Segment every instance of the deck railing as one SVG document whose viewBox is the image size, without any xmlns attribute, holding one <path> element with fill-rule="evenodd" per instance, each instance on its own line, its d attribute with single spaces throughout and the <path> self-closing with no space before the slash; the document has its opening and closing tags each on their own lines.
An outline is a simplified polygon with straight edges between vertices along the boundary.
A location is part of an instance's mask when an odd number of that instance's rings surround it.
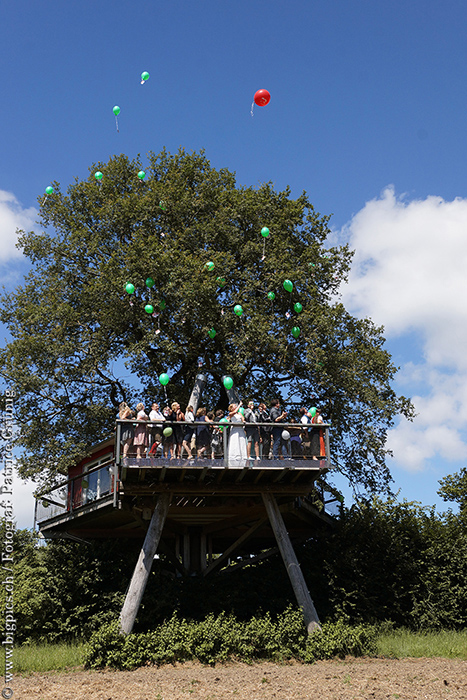
<svg viewBox="0 0 467 700">
<path fill-rule="evenodd" d="M 268 457 L 264 454 L 262 442 L 260 445 L 260 460 L 266 466 L 273 457 L 273 447 L 274 439 L 285 431 L 289 432 L 290 438 L 285 440 L 281 439 L 278 449 L 278 459 L 305 461 L 312 467 L 315 460 L 324 461 L 330 466 L 329 424 L 304 424 L 289 422 L 274 423 L 270 422 L 246 423 L 242 424 L 216 421 L 208 423 L 204 422 L 170 421 L 159 422 L 131 420 L 116 420 L 116 464 L 122 467 L 124 455 L 122 436 L 129 426 L 135 427 L 142 426 L 146 430 L 147 446 L 141 447 L 141 457 L 145 463 L 160 462 L 161 453 L 165 452 L 168 459 L 177 458 L 171 444 L 182 440 L 175 440 L 174 435 L 176 431 L 186 432 L 189 428 L 197 436 L 197 431 L 207 428 L 211 431 L 215 428 L 220 429 L 221 448 L 216 451 L 215 460 L 218 465 L 226 467 L 245 466 L 243 457 L 236 458 L 229 454 L 229 438 L 231 430 L 241 427 L 247 429 L 270 430 L 271 441 Z M 192 452 L 191 463 L 203 463 L 205 459 L 211 457 L 211 447 L 208 447 L 208 454 L 198 458 L 196 444 Z M 320 445 L 324 442 L 324 455 L 322 448 L 313 458 L 309 444 L 313 444 L 314 435 Z M 150 453 L 151 441 L 156 433 L 162 434 L 162 441 L 156 450 Z M 132 442 L 129 446 L 127 457 L 132 463 L 136 457 L 136 447 Z M 185 448 L 181 448 L 181 462 L 189 459 Z M 172 428 L 172 435 L 164 438 L 163 431 L 167 428 Z M 249 462 L 255 460 L 255 451 L 252 443 Z M 308 436 L 308 442 L 302 439 Z"/>
<path fill-rule="evenodd" d="M 35 514 L 35 522 L 38 523 L 62 515 L 71 513 L 81 507 L 114 495 L 115 501 L 117 484 L 115 463 L 112 459 L 105 463 L 68 479 L 40 496 L 36 497 Z"/>
<path fill-rule="evenodd" d="M 286 430 L 290 435 L 290 439 L 280 441 L 278 458 L 273 457 L 272 442 L 270 446 L 270 457 L 263 455 L 260 447 L 260 460 L 256 461 L 254 448 L 251 449 L 252 460 L 229 457 L 229 436 L 231 428 L 241 425 L 227 423 L 173 422 L 127 421 L 117 420 L 115 436 L 115 458 L 81 473 L 64 481 L 36 498 L 35 513 L 35 523 L 39 524 L 45 521 L 73 514 L 73 512 L 85 506 L 90 507 L 110 501 L 116 506 L 118 498 L 118 476 L 123 479 L 126 466 L 156 467 L 168 464 L 174 467 L 181 466 L 194 466 L 222 468 L 242 468 L 254 466 L 260 469 L 277 468 L 329 468 L 331 464 L 329 444 L 329 424 L 313 424 L 281 423 L 274 425 L 270 423 L 247 423 L 242 426 L 261 428 L 265 427 L 276 431 L 276 436 Z M 123 454 L 122 433 L 129 423 L 135 426 L 141 423 L 147 431 L 155 428 L 161 433 L 164 428 L 181 429 L 186 432 L 186 426 L 193 430 L 201 427 L 222 428 L 221 439 L 221 447 L 217 452 L 215 459 L 211 459 L 210 448 L 207 457 L 196 458 L 196 446 L 190 461 L 187 454 L 178 460 L 170 451 L 165 459 L 156 453 L 148 457 L 147 452 L 150 448 L 144 447 L 144 456 L 137 460 L 134 445 L 125 460 Z M 321 431 L 325 449 L 325 454 L 318 455 L 317 460 L 311 458 L 310 453 L 302 454 L 296 437 L 305 436 L 304 430 L 309 431 L 309 436 L 311 442 L 313 432 Z M 288 460 L 285 465 L 282 460 Z"/>
</svg>

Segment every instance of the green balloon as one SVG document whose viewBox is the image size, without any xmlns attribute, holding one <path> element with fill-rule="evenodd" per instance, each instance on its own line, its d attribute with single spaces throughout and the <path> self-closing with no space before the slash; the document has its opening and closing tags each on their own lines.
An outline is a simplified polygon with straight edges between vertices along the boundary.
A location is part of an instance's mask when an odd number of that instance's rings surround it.
<svg viewBox="0 0 467 700">
<path fill-rule="evenodd" d="M 205 268 L 210 271 L 212 271 L 214 268 L 215 267 L 214 262 L 210 261 L 205 264 Z"/>
<path fill-rule="evenodd" d="M 160 207 L 162 211 L 166 211 L 166 206 L 165 202 L 161 200 L 159 203 L 159 209 Z"/>
<path fill-rule="evenodd" d="M 49 195 L 53 194 L 54 190 L 55 189 L 51 186 L 47 186 L 49 187 L 46 187 L 45 192 L 48 196 Z"/>
<path fill-rule="evenodd" d="M 284 279 L 283 285 L 284 289 L 289 292 L 292 292 L 293 288 L 293 284 L 290 280 L 286 279 L 285 281 Z"/>
<path fill-rule="evenodd" d="M 212 339 L 214 338 L 216 334 L 216 330 L 213 328 L 211 328 L 208 332 L 209 337 Z"/>
<path fill-rule="evenodd" d="M 149 74 L 147 71 L 143 71 L 141 74 L 141 84 L 142 84 L 150 78 Z"/>
<path fill-rule="evenodd" d="M 226 285 L 227 283 L 226 279 L 222 277 L 217 277 L 216 280 L 217 284 L 222 287 Z"/>
<path fill-rule="evenodd" d="M 118 116 L 121 110 L 119 106 L 117 106 L 117 105 L 113 107 L 113 113 L 116 115 L 114 116 Z"/>
<path fill-rule="evenodd" d="M 268 292 L 267 296 L 269 300 L 273 301 L 275 298 L 275 293 L 271 291 L 272 292 Z"/>
<path fill-rule="evenodd" d="M 146 313 L 151 314 L 154 312 L 154 308 L 151 304 L 147 304 L 145 307 L 145 309 Z"/>
<path fill-rule="evenodd" d="M 223 380 L 223 382 L 225 389 L 230 390 L 233 386 L 234 383 L 232 378 L 229 376 L 225 376 Z"/>
<path fill-rule="evenodd" d="M 224 417 L 220 419 L 219 423 L 223 423 L 224 424 L 229 422 L 227 418 L 225 417 Z M 219 430 L 222 434 L 224 432 L 224 428 L 219 426 Z"/>
<path fill-rule="evenodd" d="M 269 236 L 270 232 L 268 228 L 267 227 L 263 227 L 261 231 L 261 235 L 265 238 L 267 238 Z"/>
<path fill-rule="evenodd" d="M 103 177 L 103 173 L 99 171 L 97 171 L 94 176 L 96 180 L 101 181 Z"/>
<path fill-rule="evenodd" d="M 238 414 L 239 412 L 243 417 L 245 413 L 245 411 L 243 407 L 242 407 L 241 406 L 238 410 Z"/>
<path fill-rule="evenodd" d="M 153 279 L 149 277 L 148 277 L 145 282 L 147 287 L 150 288 L 152 288 L 153 287 L 155 283 Z"/>
<path fill-rule="evenodd" d="M 135 290 L 135 288 L 133 284 L 129 283 L 127 283 L 125 287 L 127 293 L 129 294 L 133 294 Z"/>
<path fill-rule="evenodd" d="M 243 309 L 241 305 L 238 304 L 234 306 L 234 311 L 237 316 L 241 316 L 243 313 Z"/>
<path fill-rule="evenodd" d="M 315 416 L 317 411 L 316 407 L 311 407 L 309 410 L 309 412 L 313 418 Z"/>
<path fill-rule="evenodd" d="M 172 435 L 173 431 L 174 430 L 170 427 L 167 427 L 163 429 L 163 434 L 165 437 L 169 437 Z"/>
<path fill-rule="evenodd" d="M 166 386 L 168 383 L 170 379 L 169 375 L 167 373 L 163 373 L 159 375 L 159 381 L 161 385 Z"/>
<path fill-rule="evenodd" d="M 161 300 L 159 303 L 159 307 L 162 311 L 166 308 L 166 304 L 165 300 Z"/>
<path fill-rule="evenodd" d="M 294 326 L 292 329 L 292 333 L 293 337 L 297 339 L 299 337 L 300 333 L 301 332 L 299 327 L 298 326 Z"/>
<path fill-rule="evenodd" d="M 145 171 L 141 170 L 137 173 L 137 175 L 140 180 L 144 180 L 146 174 Z"/>
<path fill-rule="evenodd" d="M 301 313 L 303 309 L 302 305 L 300 302 L 296 302 L 294 305 L 294 309 L 296 313 Z"/>
</svg>

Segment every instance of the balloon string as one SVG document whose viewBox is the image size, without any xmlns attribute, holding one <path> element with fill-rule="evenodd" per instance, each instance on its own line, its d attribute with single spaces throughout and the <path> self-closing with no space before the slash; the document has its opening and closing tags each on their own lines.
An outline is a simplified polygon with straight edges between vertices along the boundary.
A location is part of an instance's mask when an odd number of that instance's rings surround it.
<svg viewBox="0 0 467 700">
<path fill-rule="evenodd" d="M 263 238 L 263 251 L 262 260 L 266 259 L 265 258 L 265 244 L 266 240 L 267 239 Z"/>
<path fill-rule="evenodd" d="M 251 117 L 255 116 L 254 115 L 253 108 L 254 110 L 254 102 L 253 100 L 251 107 L 250 114 L 251 112 Z"/>
<path fill-rule="evenodd" d="M 116 126 L 117 133 L 119 133 L 118 120 L 117 116 L 115 116 Z"/>
</svg>

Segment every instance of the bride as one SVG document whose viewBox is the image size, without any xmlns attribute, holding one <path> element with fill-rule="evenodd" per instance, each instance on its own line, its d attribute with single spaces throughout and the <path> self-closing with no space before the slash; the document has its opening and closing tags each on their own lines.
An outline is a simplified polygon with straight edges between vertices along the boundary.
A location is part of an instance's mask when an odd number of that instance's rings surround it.
<svg viewBox="0 0 467 700">
<path fill-rule="evenodd" d="M 246 466 L 247 452 L 247 447 L 245 430 L 243 426 L 244 421 L 244 417 L 239 411 L 242 402 L 238 404 L 230 404 L 228 408 L 230 422 L 231 424 L 228 447 L 228 466 Z"/>
</svg>

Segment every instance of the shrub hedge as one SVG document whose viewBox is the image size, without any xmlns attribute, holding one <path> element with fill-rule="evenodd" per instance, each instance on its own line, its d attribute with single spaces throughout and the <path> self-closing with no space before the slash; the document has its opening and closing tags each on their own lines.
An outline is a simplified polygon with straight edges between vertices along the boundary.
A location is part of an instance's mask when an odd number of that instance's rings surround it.
<svg viewBox="0 0 467 700">
<path fill-rule="evenodd" d="M 196 660 L 209 665 L 230 660 L 249 662 L 256 660 L 284 661 L 290 659 L 295 659 L 310 663 L 320 659 L 336 657 L 371 655 L 376 653 L 376 631 L 374 627 L 363 625 L 352 627 L 342 622 L 323 624 L 322 629 L 309 637 L 304 626 L 302 614 L 299 609 L 289 607 L 274 619 L 268 614 L 241 622 L 233 614 L 208 615 L 203 621 L 189 621 L 174 614 L 151 632 L 130 634 L 124 637 L 120 632 L 118 622 L 107 623 L 92 635 L 85 647 L 84 662 L 87 668 L 111 667 L 128 670 L 145 665 L 159 665 L 190 660 Z"/>
</svg>

